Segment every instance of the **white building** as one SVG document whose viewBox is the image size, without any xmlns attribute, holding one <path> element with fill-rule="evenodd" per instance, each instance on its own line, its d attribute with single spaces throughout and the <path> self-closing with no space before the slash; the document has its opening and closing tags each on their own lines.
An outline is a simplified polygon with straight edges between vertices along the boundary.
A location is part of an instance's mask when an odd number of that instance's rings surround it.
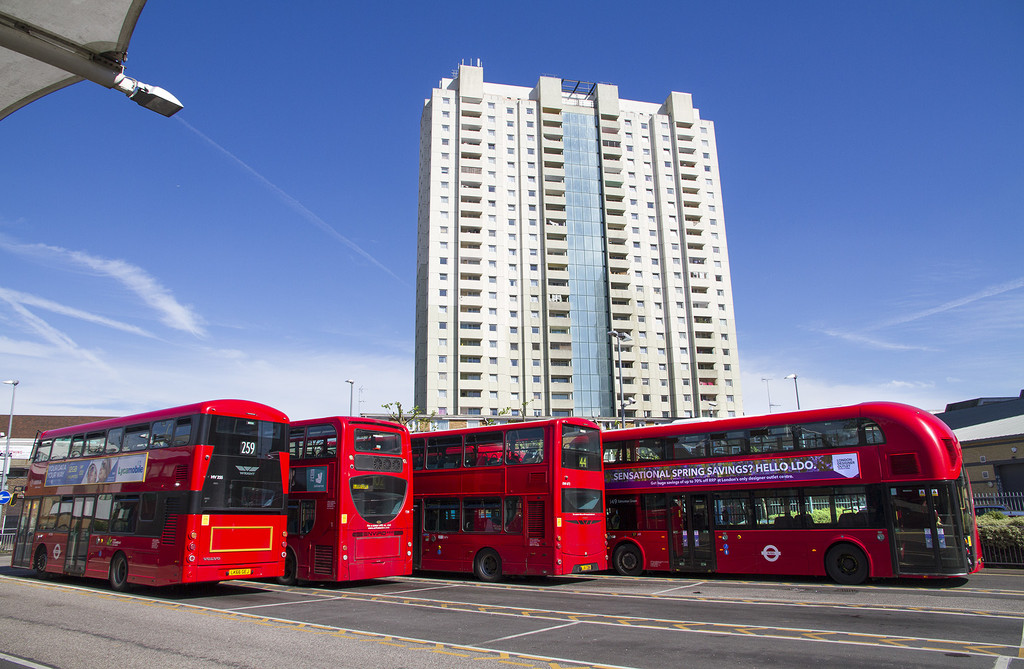
<svg viewBox="0 0 1024 669">
<path fill-rule="evenodd" d="M 742 415 L 742 400 L 724 215 L 713 122 L 701 119 L 688 94 L 672 92 L 663 104 L 619 99 L 617 86 L 541 77 L 534 88 L 484 83 L 482 67 L 461 65 L 456 79 L 442 79 L 425 103 L 421 119 L 416 338 L 415 404 L 440 415 L 493 416 L 507 409 L 532 416 L 613 417 L 624 407 L 626 417 L 657 419 Z"/>
</svg>

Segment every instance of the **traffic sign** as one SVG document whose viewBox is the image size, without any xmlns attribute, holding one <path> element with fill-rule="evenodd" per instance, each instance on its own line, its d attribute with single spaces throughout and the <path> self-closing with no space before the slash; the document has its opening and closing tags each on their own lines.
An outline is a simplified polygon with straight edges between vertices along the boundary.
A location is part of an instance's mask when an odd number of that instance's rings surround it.
<svg viewBox="0 0 1024 669">
<path fill-rule="evenodd" d="M 7 504 L 12 499 L 12 495 L 9 491 L 3 490 L 5 491 L 0 491 L 0 505 Z"/>
</svg>

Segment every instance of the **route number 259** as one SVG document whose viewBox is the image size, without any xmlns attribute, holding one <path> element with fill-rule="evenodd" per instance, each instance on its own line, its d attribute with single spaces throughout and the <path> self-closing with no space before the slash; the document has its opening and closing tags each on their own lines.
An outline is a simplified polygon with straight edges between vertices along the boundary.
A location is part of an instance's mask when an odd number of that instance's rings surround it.
<svg viewBox="0 0 1024 669">
<path fill-rule="evenodd" d="M 248 441 L 240 441 L 240 455 L 251 455 L 255 454 L 256 448 L 256 442 Z"/>
</svg>

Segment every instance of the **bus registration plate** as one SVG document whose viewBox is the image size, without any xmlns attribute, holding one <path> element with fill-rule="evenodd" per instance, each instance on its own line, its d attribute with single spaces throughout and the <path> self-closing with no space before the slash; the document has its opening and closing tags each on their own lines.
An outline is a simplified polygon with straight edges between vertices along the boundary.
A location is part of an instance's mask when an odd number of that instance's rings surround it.
<svg viewBox="0 0 1024 669">
<path fill-rule="evenodd" d="M 227 573 L 228 576 L 246 576 L 251 575 L 253 569 L 249 568 L 242 569 L 229 569 Z"/>
</svg>

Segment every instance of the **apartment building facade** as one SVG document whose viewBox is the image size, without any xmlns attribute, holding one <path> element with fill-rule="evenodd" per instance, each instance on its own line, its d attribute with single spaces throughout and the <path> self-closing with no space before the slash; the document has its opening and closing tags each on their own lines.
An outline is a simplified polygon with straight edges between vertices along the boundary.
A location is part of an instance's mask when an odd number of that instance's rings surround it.
<svg viewBox="0 0 1024 669">
<path fill-rule="evenodd" d="M 425 102 L 421 120 L 417 261 L 415 404 L 441 416 L 568 416 L 659 420 L 743 414 L 732 292 L 713 123 L 699 117 L 689 94 L 672 92 L 662 104 L 619 99 L 617 87 L 543 76 L 533 88 L 484 82 L 482 66 L 461 65 L 455 77 L 442 79 Z"/>
</svg>

